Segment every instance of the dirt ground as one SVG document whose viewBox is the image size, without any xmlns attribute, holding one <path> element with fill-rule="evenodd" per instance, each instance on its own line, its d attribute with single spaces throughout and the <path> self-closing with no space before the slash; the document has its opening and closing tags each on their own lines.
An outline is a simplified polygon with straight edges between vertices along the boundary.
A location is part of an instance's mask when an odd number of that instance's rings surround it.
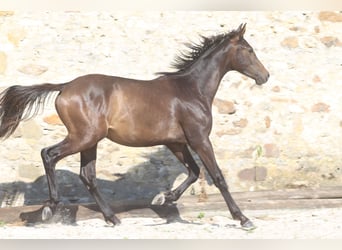
<svg viewBox="0 0 342 250">
<path fill-rule="evenodd" d="M 101 219 L 93 219 L 78 221 L 75 225 L 51 224 L 39 224 L 30 226 L 14 225 L 0 225 L 0 238 L 5 239 L 114 239 L 342 239 L 342 208 L 325 208 L 322 209 L 247 210 L 245 212 L 258 228 L 252 231 L 246 231 L 242 229 L 237 221 L 232 220 L 230 216 L 223 212 L 211 212 L 181 215 L 183 221 L 168 223 L 164 219 L 158 218 L 144 218 L 138 217 L 121 219 L 121 225 L 113 227 L 108 225 Z"/>
</svg>

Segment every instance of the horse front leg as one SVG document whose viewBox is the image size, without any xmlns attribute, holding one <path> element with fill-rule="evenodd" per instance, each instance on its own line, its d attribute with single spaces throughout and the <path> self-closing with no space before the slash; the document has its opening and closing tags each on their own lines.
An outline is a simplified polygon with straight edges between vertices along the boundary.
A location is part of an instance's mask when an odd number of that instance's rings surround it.
<svg viewBox="0 0 342 250">
<path fill-rule="evenodd" d="M 192 156 L 186 144 L 170 144 L 166 146 L 170 149 L 170 150 L 177 158 L 188 170 L 188 177 L 176 188 L 174 190 L 159 194 L 155 196 L 152 202 L 152 205 L 158 205 L 169 204 L 178 200 L 188 187 L 197 180 L 200 172 L 199 168 Z"/>
<path fill-rule="evenodd" d="M 222 174 L 222 173 L 217 164 L 212 146 L 209 137 L 200 139 L 195 141 L 198 141 L 190 143 L 190 145 L 193 149 L 199 156 L 204 165 L 205 166 L 215 185 L 220 191 L 225 200 L 228 207 L 233 218 L 239 220 L 242 227 L 249 230 L 255 228 L 252 222 L 242 213 L 240 209 L 235 202 L 228 189 L 228 186 Z"/>
</svg>

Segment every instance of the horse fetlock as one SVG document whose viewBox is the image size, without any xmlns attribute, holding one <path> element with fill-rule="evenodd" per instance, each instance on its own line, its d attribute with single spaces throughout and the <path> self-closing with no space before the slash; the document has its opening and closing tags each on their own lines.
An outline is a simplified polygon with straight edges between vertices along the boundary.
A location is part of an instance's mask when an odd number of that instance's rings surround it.
<svg viewBox="0 0 342 250">
<path fill-rule="evenodd" d="M 171 203 L 177 200 L 180 195 L 180 193 L 176 190 L 174 191 L 169 191 L 164 193 L 165 197 L 165 203 Z"/>
<path fill-rule="evenodd" d="M 176 201 L 179 196 L 175 191 L 168 191 L 168 192 L 157 194 L 153 199 L 151 203 L 151 205 L 167 205 L 171 204 Z"/>
<path fill-rule="evenodd" d="M 63 206 L 63 203 L 60 201 L 54 198 L 51 199 L 44 202 L 44 206 L 46 206 L 50 207 L 54 210 L 56 210 L 58 208 Z"/>
</svg>

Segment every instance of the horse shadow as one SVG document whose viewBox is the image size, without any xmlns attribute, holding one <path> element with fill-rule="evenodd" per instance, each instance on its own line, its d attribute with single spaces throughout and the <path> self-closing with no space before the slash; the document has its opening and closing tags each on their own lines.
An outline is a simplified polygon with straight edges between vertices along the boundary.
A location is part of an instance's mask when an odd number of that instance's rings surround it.
<svg viewBox="0 0 342 250">
<path fill-rule="evenodd" d="M 157 159 L 162 155 L 172 155 L 164 146 L 155 152 L 146 156 L 147 161 L 134 166 L 130 167 L 127 172 L 118 174 L 114 172 L 115 180 L 97 178 L 98 187 L 104 198 L 112 207 L 114 213 L 123 213 L 138 209 L 149 209 L 161 218 L 166 219 L 166 224 L 175 221 L 185 222 L 180 216 L 177 204 L 157 205 L 151 205 L 153 198 L 158 194 L 165 191 L 170 190 L 173 184 L 179 175 L 187 172 L 186 168 L 174 157 L 168 165 L 161 166 L 160 161 L 152 161 L 149 159 Z M 57 165 L 56 174 L 56 178 L 60 199 L 63 205 L 57 209 L 56 213 L 50 222 L 61 222 L 65 224 L 72 224 L 76 223 L 78 215 L 82 207 L 98 212 L 98 217 L 102 218 L 99 208 L 80 179 L 78 174 L 68 170 L 59 170 Z M 18 198 L 26 206 L 42 205 L 49 197 L 47 179 L 45 175 L 41 175 L 33 183 L 19 182 L 4 183 L 0 184 L 0 204 L 11 206 Z M 42 223 L 42 215 L 43 205 L 38 210 L 26 212 L 22 212 L 18 217 L 27 225 Z M 163 182 L 162 180 L 156 181 L 155 178 L 164 178 Z M 195 155 L 195 160 L 199 161 Z M 168 170 L 172 167 L 172 171 Z M 154 171 L 159 172 L 153 174 Z"/>
</svg>

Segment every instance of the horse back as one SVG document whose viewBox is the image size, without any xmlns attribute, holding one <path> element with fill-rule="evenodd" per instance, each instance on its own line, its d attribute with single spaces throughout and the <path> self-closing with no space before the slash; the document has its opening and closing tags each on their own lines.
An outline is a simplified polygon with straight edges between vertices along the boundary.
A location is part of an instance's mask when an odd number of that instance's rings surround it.
<svg viewBox="0 0 342 250">
<path fill-rule="evenodd" d="M 63 90 L 56 101 L 56 108 L 62 120 L 68 128 L 76 129 L 81 122 L 83 127 L 100 127 L 109 139 L 115 142 L 129 146 L 148 146 L 162 144 L 167 141 L 184 141 L 184 137 L 180 123 L 179 116 L 179 105 L 180 100 L 177 98 L 175 86 L 164 78 L 159 78 L 148 81 L 144 81 L 105 75 L 88 75 L 78 78 L 69 83 Z"/>
</svg>

